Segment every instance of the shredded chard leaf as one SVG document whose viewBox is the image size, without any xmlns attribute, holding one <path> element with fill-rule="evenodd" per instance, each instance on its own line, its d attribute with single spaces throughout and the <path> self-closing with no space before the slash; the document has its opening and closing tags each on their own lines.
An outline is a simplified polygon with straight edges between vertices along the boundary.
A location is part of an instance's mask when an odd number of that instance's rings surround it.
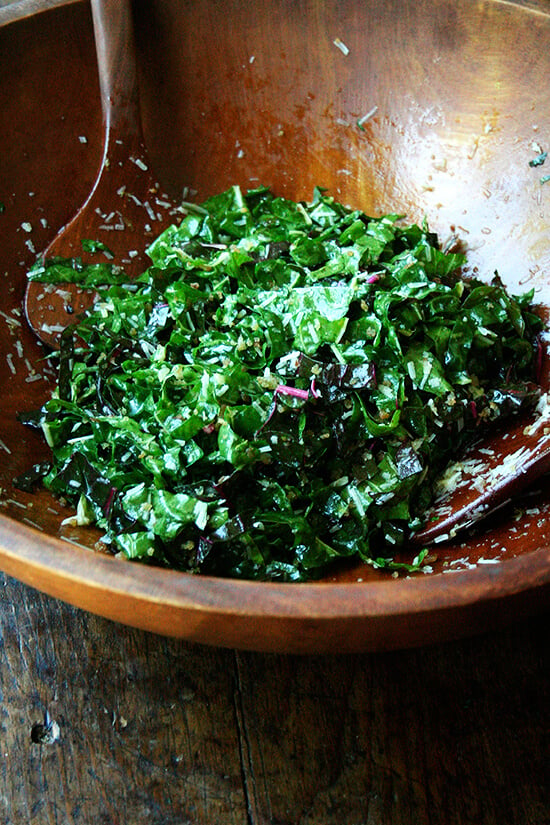
<svg viewBox="0 0 550 825">
<path fill-rule="evenodd" d="M 236 186 L 202 204 L 160 235 L 148 249 L 151 266 L 131 284 L 115 266 L 55 259 L 36 265 L 28 277 L 49 282 L 75 281 L 98 291 L 96 307 L 61 337 L 58 386 L 40 411 L 22 420 L 41 429 L 52 451 L 51 465 L 34 468 L 46 487 L 74 504 L 77 523 L 99 525 L 113 551 L 127 557 L 191 572 L 268 580 L 299 581 L 318 577 L 342 560 L 361 561 L 390 569 L 418 570 L 425 554 L 403 559 L 408 535 L 421 526 L 437 475 L 483 427 L 536 401 L 536 336 L 543 325 L 531 306 L 533 294 L 511 297 L 496 276 L 491 284 L 461 277 L 463 255 L 443 252 L 426 226 L 404 226 L 396 214 L 374 219 L 316 190 L 311 203 L 294 203 L 261 187 L 244 193 Z"/>
</svg>

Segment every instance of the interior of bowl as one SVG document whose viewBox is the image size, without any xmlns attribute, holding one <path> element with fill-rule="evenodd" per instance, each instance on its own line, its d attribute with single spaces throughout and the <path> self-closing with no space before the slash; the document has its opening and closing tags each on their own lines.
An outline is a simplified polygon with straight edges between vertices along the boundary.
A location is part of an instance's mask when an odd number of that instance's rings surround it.
<svg viewBox="0 0 550 825">
<path fill-rule="evenodd" d="M 444 243 L 455 236 L 467 250 L 470 269 L 487 282 L 497 272 L 513 293 L 533 289 L 544 316 L 550 301 L 548 225 L 550 186 L 544 179 L 549 167 L 529 164 L 550 146 L 550 113 L 546 102 L 550 62 L 550 16 L 542 3 L 375 0 L 277 0 L 251 4 L 236 0 L 138 0 L 134 3 L 144 128 L 153 163 L 162 184 L 174 197 L 199 201 L 236 183 L 245 189 L 265 184 L 284 197 L 309 200 L 318 185 L 340 200 L 373 215 L 400 212 L 409 222 L 426 220 Z M 84 199 L 94 179 L 101 152 L 101 115 L 90 10 L 86 2 L 76 2 L 0 25 L 0 186 L 3 288 L 0 315 L 1 376 L 0 455 L 1 514 L 30 528 L 22 540 L 28 546 L 46 536 L 93 547 L 97 535 L 60 524 L 70 512 L 45 492 L 25 494 L 13 488 L 13 478 L 47 455 L 46 445 L 17 421 L 16 412 L 38 407 L 50 392 L 53 373 L 44 359 L 45 351 L 26 326 L 21 307 L 27 268 Z M 436 576 L 446 570 L 465 570 L 535 552 L 548 545 L 548 485 L 543 481 L 518 504 L 466 540 L 440 546 L 429 569 Z M 334 574 L 329 580 L 373 580 L 387 575 L 365 567 Z"/>
</svg>

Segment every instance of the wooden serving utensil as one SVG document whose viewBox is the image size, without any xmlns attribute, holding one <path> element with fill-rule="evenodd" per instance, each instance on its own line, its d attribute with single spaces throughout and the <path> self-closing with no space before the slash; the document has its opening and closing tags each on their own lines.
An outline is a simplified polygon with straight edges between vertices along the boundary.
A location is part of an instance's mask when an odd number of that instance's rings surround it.
<svg viewBox="0 0 550 825">
<path fill-rule="evenodd" d="M 149 242 L 172 222 L 174 215 L 182 211 L 160 189 L 153 175 L 142 133 L 132 15 L 130 0 L 91 0 L 99 76 L 104 128 L 103 151 L 98 175 L 89 196 L 69 223 L 60 230 L 43 254 L 43 259 L 57 257 L 91 259 L 82 249 L 82 239 L 97 240 L 107 247 L 109 260 L 123 267 L 129 278 L 136 277 L 148 265 L 144 251 Z M 24 303 L 26 315 L 31 328 L 44 343 L 56 348 L 59 335 L 78 315 L 93 303 L 94 292 L 73 284 L 51 285 L 30 281 L 27 287 Z M 99 259 L 97 252 L 92 259 L 97 263 Z"/>
<path fill-rule="evenodd" d="M 428 514 L 426 526 L 411 537 L 412 543 L 425 545 L 452 539 L 460 531 L 473 526 L 482 519 L 509 504 L 512 499 L 550 470 L 550 408 L 540 404 L 543 408 L 538 417 L 529 423 L 522 419 L 513 426 L 492 436 L 471 448 L 462 459 L 450 466 L 441 481 L 440 488 L 441 492 Z"/>
</svg>

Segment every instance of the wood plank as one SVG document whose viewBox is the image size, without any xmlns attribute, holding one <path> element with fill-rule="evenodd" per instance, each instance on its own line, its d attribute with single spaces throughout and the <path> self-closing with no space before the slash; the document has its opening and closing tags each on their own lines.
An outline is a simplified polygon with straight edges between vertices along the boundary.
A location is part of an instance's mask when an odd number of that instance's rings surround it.
<svg viewBox="0 0 550 825">
<path fill-rule="evenodd" d="M 524 622 L 500 633 L 409 651 L 351 656 L 292 656 L 245 653 L 195 646 L 127 628 L 77 610 L 2 576 L 0 607 L 0 727 L 3 745 L 0 773 L 0 820 L 7 825 L 75 825 L 131 823 L 135 825 L 407 825 L 547 825 L 550 820 L 549 740 L 550 718 L 550 656 L 548 648 L 548 616 Z M 47 746 L 31 742 L 31 727 L 43 721 L 45 709 L 59 727 L 59 738 Z"/>
<path fill-rule="evenodd" d="M 245 825 L 247 817 L 241 778 L 240 749 L 234 721 L 234 655 L 229 651 L 201 648 L 136 631 L 84 613 L 3 577 L 0 616 L 2 666 L 0 670 L 1 724 L 3 747 L 0 774 L 0 820 L 7 825 L 26 823 L 74 825 L 117 825 L 121 822 L 172 825 L 226 823 Z M 42 720 L 46 708 L 59 727 L 59 739 L 50 745 L 38 745 L 31 742 L 31 727 Z"/>
<path fill-rule="evenodd" d="M 249 748 L 247 786 L 252 794 L 250 809 L 256 812 L 255 825 L 373 825 L 423 823 L 454 825 L 547 825 L 550 814 L 550 757 L 548 737 L 550 718 L 550 660 L 548 652 L 548 617 L 522 624 L 503 633 L 418 650 L 363 656 L 295 658 L 238 654 L 242 717 L 247 723 L 242 735 Z"/>
</svg>

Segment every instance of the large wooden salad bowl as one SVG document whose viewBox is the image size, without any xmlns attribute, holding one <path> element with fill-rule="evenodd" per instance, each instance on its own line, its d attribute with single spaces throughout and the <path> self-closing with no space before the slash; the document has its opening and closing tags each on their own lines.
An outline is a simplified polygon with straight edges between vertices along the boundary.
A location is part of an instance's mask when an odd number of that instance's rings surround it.
<svg viewBox="0 0 550 825">
<path fill-rule="evenodd" d="M 488 281 L 496 269 L 511 292 L 533 288 L 544 315 L 550 305 L 549 164 L 529 164 L 550 148 L 550 113 L 547 105 L 550 70 L 550 9 L 545 2 L 385 0 L 271 0 L 253 4 L 235 0 L 138 0 L 134 4 L 144 131 L 159 181 L 173 197 L 201 200 L 236 183 L 245 189 L 264 183 L 283 196 L 308 200 L 317 184 L 339 199 L 374 215 L 397 211 L 413 221 L 427 220 L 443 241 L 455 235 L 466 245 L 471 268 Z M 0 426 L 0 568 L 28 584 L 89 611 L 137 627 L 202 643 L 283 652 L 338 652 L 400 648 L 477 632 L 545 608 L 550 592 L 550 488 L 545 480 L 467 539 L 437 546 L 426 572 L 396 577 L 364 567 L 339 572 L 315 584 L 273 584 L 194 576 L 118 560 L 93 550 L 97 535 L 60 524 L 70 512 L 45 492 L 26 494 L 13 488 L 12 479 L 48 454 L 43 442 L 18 422 L 16 412 L 41 405 L 52 386 L 42 348 L 26 325 L 21 311 L 26 269 L 83 201 L 93 181 L 101 153 L 102 123 L 90 10 L 87 2 L 18 1 L 0 7 L 0 228 L 3 282 L 0 322 L 2 384 Z"/>
</svg>

